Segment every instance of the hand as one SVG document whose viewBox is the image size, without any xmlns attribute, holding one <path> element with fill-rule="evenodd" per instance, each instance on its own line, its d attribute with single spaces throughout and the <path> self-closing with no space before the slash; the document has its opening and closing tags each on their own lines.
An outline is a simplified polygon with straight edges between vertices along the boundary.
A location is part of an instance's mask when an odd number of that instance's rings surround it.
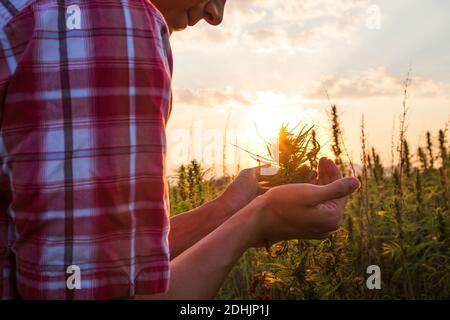
<svg viewBox="0 0 450 320">
<path fill-rule="evenodd" d="M 261 187 L 258 181 L 262 166 L 242 170 L 232 183 L 228 186 L 222 195 L 216 200 L 224 209 L 232 215 L 247 205 L 256 197 L 264 193 L 268 190 Z M 319 162 L 319 174 L 315 173 L 312 180 L 309 182 L 312 184 L 327 184 L 341 177 L 340 173 L 333 161 L 322 158 Z"/>
<path fill-rule="evenodd" d="M 230 183 L 224 192 L 217 200 L 226 211 L 231 213 L 232 215 L 248 204 L 257 196 L 262 194 L 266 191 L 260 187 L 258 182 L 258 178 L 260 174 L 260 167 L 255 167 L 242 170 L 234 180 L 231 184 Z"/>
<path fill-rule="evenodd" d="M 256 220 L 257 229 L 252 246 L 263 246 L 266 242 L 273 243 L 283 240 L 296 239 L 322 239 L 327 237 L 330 232 L 337 230 L 342 221 L 345 206 L 348 196 L 359 188 L 360 183 L 355 177 L 343 178 L 334 162 L 323 157 L 319 164 L 319 172 L 316 184 L 293 184 L 274 187 L 255 200 L 258 204 L 258 209 L 253 216 Z"/>
</svg>

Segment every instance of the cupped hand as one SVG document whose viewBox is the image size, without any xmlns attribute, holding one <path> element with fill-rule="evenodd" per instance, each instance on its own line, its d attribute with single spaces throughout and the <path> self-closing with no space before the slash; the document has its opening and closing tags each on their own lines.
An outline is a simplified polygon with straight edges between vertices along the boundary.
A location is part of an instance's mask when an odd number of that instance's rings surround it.
<svg viewBox="0 0 450 320">
<path fill-rule="evenodd" d="M 260 172 L 261 167 L 255 167 L 242 170 L 234 180 L 228 186 L 222 195 L 218 199 L 222 206 L 228 211 L 234 214 L 235 213 L 248 204 L 257 196 L 263 194 L 265 190 L 261 188 L 259 184 L 258 179 Z"/>
<path fill-rule="evenodd" d="M 360 182 L 354 177 L 343 178 L 334 162 L 323 157 L 319 163 L 319 173 L 315 182 L 307 184 L 292 184 L 279 186 L 272 188 L 258 198 L 259 206 L 257 217 L 259 229 L 254 245 L 259 246 L 284 240 L 295 239 L 324 239 L 333 231 L 337 230 L 342 222 L 345 206 L 348 196 L 359 188 Z"/>
<path fill-rule="evenodd" d="M 255 167 L 242 170 L 234 180 L 228 186 L 221 196 L 217 199 L 224 208 L 231 213 L 235 213 L 247 205 L 256 197 L 264 193 L 268 190 L 260 186 L 259 179 L 262 166 L 258 167 Z M 316 172 L 313 178 L 310 182 L 312 184 L 324 185 L 342 177 L 341 173 L 333 161 L 326 158 L 320 158 L 318 172 Z"/>
</svg>

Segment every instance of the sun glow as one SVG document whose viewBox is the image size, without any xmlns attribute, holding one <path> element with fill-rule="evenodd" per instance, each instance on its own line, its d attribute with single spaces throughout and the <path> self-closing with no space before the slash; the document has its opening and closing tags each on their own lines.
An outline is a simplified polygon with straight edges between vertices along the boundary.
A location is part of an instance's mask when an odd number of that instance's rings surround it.
<svg viewBox="0 0 450 320">
<path fill-rule="evenodd" d="M 284 124 L 292 128 L 305 125 L 310 126 L 319 125 L 320 115 L 318 111 L 314 109 L 304 107 L 304 101 L 301 94 L 289 97 L 283 94 L 275 92 L 259 92 L 251 106 L 247 107 L 243 113 L 239 112 L 240 123 L 239 132 L 239 147 L 262 156 L 267 156 L 266 142 L 272 142 L 277 138 L 280 127 Z M 251 157 L 243 155 L 242 160 L 246 159 L 252 162 Z"/>
<path fill-rule="evenodd" d="M 275 92 L 261 92 L 257 94 L 257 99 L 254 104 L 249 108 L 246 111 L 248 119 L 248 130 L 253 132 L 258 136 L 266 140 L 271 139 L 277 136 L 278 131 L 282 124 L 288 124 L 294 126 L 301 122 L 305 122 L 306 123 L 311 121 L 310 116 L 306 114 L 305 110 L 302 106 L 303 98 L 301 94 L 294 97 L 286 97 L 285 95 Z"/>
</svg>

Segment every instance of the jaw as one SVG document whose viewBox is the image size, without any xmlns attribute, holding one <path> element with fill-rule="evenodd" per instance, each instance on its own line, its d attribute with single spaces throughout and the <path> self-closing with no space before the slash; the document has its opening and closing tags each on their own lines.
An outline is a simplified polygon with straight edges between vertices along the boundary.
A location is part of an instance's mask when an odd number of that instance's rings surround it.
<svg viewBox="0 0 450 320">
<path fill-rule="evenodd" d="M 174 32 L 181 31 L 186 29 L 189 27 L 195 26 L 201 19 L 195 19 L 190 15 L 190 11 L 188 11 L 182 14 L 175 15 L 173 16 L 175 17 L 166 19 L 167 22 L 171 33 Z"/>
<path fill-rule="evenodd" d="M 165 18 L 171 33 L 175 31 L 180 31 L 184 30 L 188 27 L 191 27 L 195 25 L 204 18 L 204 6 L 209 0 L 205 0 L 201 3 L 191 7 L 186 10 L 180 11 L 176 11 L 164 5 L 164 1 L 168 0 L 160 0 L 163 1 L 160 5 L 161 11 Z"/>
<path fill-rule="evenodd" d="M 169 29 L 170 35 L 174 32 L 181 31 L 185 29 L 189 26 L 189 18 L 187 14 L 185 15 L 165 15 L 165 19 Z"/>
</svg>

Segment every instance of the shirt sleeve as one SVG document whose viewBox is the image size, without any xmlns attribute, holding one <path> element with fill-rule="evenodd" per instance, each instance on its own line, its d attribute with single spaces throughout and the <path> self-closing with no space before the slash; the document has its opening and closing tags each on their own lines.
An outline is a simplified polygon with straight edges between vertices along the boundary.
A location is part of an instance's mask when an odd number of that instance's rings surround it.
<svg viewBox="0 0 450 320">
<path fill-rule="evenodd" d="M 165 292 L 169 282 L 169 211 L 165 164 L 166 144 L 165 129 L 171 108 L 172 58 L 167 27 L 160 12 L 147 0 L 115 0 L 74 2 L 45 0 L 40 1 L 6 0 L 0 2 L 0 14 L 2 25 L 0 59 L 0 163 L 2 168 L 0 182 L 0 295 L 4 298 L 19 296 L 26 299 L 109 299 Z"/>
<path fill-rule="evenodd" d="M 13 246 L 15 241 L 15 233 L 13 217 L 9 208 L 13 195 L 11 191 L 12 184 L 10 167 L 3 137 L 3 115 L 5 107 L 6 96 L 10 82 L 17 68 L 17 61 L 21 59 L 23 52 L 24 43 L 28 42 L 30 28 L 21 28 L 20 24 L 10 22 L 16 17 L 32 2 L 30 1 L 10 1 L 6 0 L 1 2 L 0 7 L 0 299 L 13 299 L 18 297 L 16 285 L 16 270 L 15 266 L 16 262 Z"/>
</svg>

